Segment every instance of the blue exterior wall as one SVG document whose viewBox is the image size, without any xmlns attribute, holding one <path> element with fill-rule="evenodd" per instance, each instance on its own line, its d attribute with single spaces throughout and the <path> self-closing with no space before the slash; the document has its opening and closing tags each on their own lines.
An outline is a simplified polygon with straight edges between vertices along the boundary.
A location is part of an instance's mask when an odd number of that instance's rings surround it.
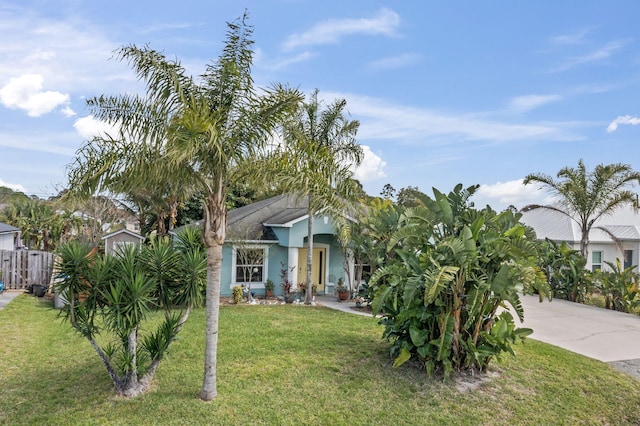
<svg viewBox="0 0 640 426">
<path fill-rule="evenodd" d="M 221 283 L 221 296 L 231 296 L 233 284 L 231 283 L 232 265 L 232 245 L 228 243 L 223 244 L 222 254 L 223 260 L 222 260 Z"/>
<path fill-rule="evenodd" d="M 280 243 L 269 245 L 268 256 L 266 262 L 266 272 L 265 279 L 270 278 L 275 284 L 274 295 L 282 295 L 281 282 L 280 276 L 282 265 L 288 266 L 288 247 L 302 248 L 306 245 L 308 220 L 305 219 L 295 223 L 290 227 L 276 227 L 272 228 Z M 329 257 L 327 265 L 327 275 L 335 276 L 336 282 L 341 277 L 345 278 L 344 257 L 337 239 L 334 234 L 334 224 L 331 218 L 324 224 L 324 215 L 315 216 L 314 227 L 314 243 L 330 245 Z M 221 296 L 232 297 L 232 288 L 236 285 L 232 281 L 233 255 L 233 243 L 224 243 L 223 248 L 223 254 L 221 281 Z M 254 290 L 258 296 L 264 296 L 264 290 L 262 285 Z"/>
</svg>

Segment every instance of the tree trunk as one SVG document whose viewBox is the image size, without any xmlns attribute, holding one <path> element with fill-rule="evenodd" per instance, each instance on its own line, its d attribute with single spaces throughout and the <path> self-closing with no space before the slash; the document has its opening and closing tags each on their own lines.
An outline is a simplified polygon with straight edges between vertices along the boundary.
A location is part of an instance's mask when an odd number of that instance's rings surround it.
<svg viewBox="0 0 640 426">
<path fill-rule="evenodd" d="M 587 258 L 588 252 L 588 248 L 589 234 L 590 230 L 587 226 L 583 226 L 581 232 L 582 232 L 580 246 L 580 251 L 582 255 L 586 260 Z"/>
<path fill-rule="evenodd" d="M 174 230 L 176 222 L 177 222 L 177 213 L 179 205 L 180 204 L 176 201 L 172 201 L 170 204 L 169 225 L 168 229 L 169 231 L 170 232 Z"/>
<path fill-rule="evenodd" d="M 217 395 L 216 379 L 219 307 L 221 286 L 222 247 L 225 238 L 227 217 L 221 181 L 219 182 L 217 191 L 208 195 L 207 205 L 205 207 L 205 219 L 203 225 L 203 240 L 207 249 L 207 276 L 206 299 L 206 338 L 205 347 L 204 378 L 200 396 L 201 400 L 208 401 L 214 399 Z"/>
<path fill-rule="evenodd" d="M 312 281 L 313 251 L 313 214 L 311 210 L 311 196 L 309 196 L 308 224 L 308 243 L 307 264 L 306 281 L 306 285 L 305 304 L 309 305 L 312 301 Z"/>
</svg>

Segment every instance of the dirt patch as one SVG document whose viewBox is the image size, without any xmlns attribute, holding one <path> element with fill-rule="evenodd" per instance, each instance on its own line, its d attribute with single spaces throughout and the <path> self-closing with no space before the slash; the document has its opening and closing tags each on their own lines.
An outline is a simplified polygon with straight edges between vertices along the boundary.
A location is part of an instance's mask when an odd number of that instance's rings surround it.
<svg viewBox="0 0 640 426">
<path fill-rule="evenodd" d="M 472 369 L 468 371 L 459 373 L 454 377 L 454 380 L 456 385 L 456 389 L 460 392 L 469 392 L 478 389 L 482 385 L 490 382 L 495 378 L 499 377 L 499 373 L 495 371 L 487 371 L 483 373 L 474 372 Z"/>
</svg>

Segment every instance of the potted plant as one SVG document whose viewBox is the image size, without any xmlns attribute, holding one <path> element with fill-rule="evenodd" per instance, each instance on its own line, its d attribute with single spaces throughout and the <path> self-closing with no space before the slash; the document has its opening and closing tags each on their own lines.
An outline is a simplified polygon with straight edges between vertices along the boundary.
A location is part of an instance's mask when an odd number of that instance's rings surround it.
<svg viewBox="0 0 640 426">
<path fill-rule="evenodd" d="M 349 294 L 348 290 L 344 284 L 344 282 L 343 278 L 339 278 L 336 289 L 336 292 L 338 296 L 338 300 L 339 300 L 343 301 L 348 299 Z"/>
<path fill-rule="evenodd" d="M 273 281 L 269 279 L 267 279 L 265 283 L 266 298 L 267 297 L 273 297 L 273 291 L 275 287 L 275 285 Z"/>
</svg>

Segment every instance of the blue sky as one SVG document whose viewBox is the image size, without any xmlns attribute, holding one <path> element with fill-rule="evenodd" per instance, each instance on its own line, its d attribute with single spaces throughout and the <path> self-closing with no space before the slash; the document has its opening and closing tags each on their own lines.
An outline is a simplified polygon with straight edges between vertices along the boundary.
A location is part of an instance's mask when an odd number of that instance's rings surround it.
<svg viewBox="0 0 640 426">
<path fill-rule="evenodd" d="M 640 26 L 640 1 L 477 2 L 300 0 L 208 1 L 164 1 L 0 0 L 0 184 L 43 197 L 57 193 L 66 185 L 65 167 L 72 162 L 75 151 L 102 126 L 90 117 L 83 101 L 91 96 L 137 91 L 141 87 L 127 66 L 111 59 L 112 51 L 125 44 L 148 45 L 178 59 L 195 76 L 220 53 L 226 30 L 225 22 L 235 20 L 247 9 L 255 31 L 254 80 L 262 87 L 275 82 L 286 83 L 308 93 L 317 88 L 325 99 L 346 98 L 351 117 L 361 122 L 358 138 L 367 155 L 357 174 L 369 195 L 378 195 L 387 182 L 397 189 L 413 185 L 430 194 L 432 186 L 447 192 L 457 183 L 482 185 L 475 199 L 477 205 L 491 204 L 494 208 L 548 201 L 545 194 L 520 184 L 527 173 L 541 172 L 555 175 L 563 166 L 575 166 L 581 158 L 590 169 L 600 163 L 623 162 L 640 171 Z"/>
</svg>

